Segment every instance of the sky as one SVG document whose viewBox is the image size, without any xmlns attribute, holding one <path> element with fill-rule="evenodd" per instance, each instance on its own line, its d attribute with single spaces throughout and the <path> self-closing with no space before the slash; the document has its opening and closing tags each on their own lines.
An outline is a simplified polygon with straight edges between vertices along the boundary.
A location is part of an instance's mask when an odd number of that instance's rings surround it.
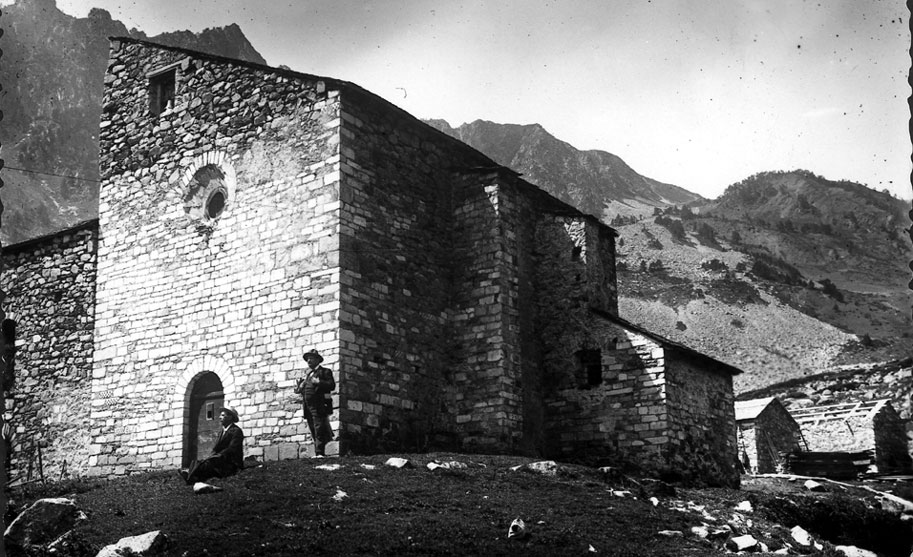
<svg viewBox="0 0 913 557">
<path fill-rule="evenodd" d="M 56 0 L 59 10 L 83 18 L 93 6 L 109 11 L 113 17 L 152 36 L 162 32 L 238 24 L 254 47 L 273 66 L 285 65 L 296 71 L 354 82 L 420 118 L 441 118 L 454 126 L 480 119 L 501 123 L 540 124 L 553 135 L 581 150 L 596 149 L 615 153 L 638 173 L 715 199 L 728 186 L 760 171 L 805 169 L 832 180 L 852 180 L 906 199 L 913 198 L 909 123 L 910 15 L 903 0 L 495 0 L 395 1 L 309 0 Z"/>
</svg>

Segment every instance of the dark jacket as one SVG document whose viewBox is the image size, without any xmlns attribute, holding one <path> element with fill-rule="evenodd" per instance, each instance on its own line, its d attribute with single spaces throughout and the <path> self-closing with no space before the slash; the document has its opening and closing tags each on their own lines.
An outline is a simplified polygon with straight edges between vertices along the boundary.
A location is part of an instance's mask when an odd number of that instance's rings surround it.
<svg viewBox="0 0 913 557">
<path fill-rule="evenodd" d="M 332 411 L 332 403 L 327 399 L 327 395 L 335 389 L 335 381 L 331 370 L 319 365 L 316 368 L 307 370 L 302 378 L 298 379 L 294 392 L 303 396 L 305 409 L 305 416 L 309 413 L 319 416 L 328 416 Z M 315 376 L 318 380 L 317 385 L 312 381 Z"/>
<path fill-rule="evenodd" d="M 229 463 L 239 470 L 243 468 L 243 441 L 244 437 L 243 432 L 236 424 L 232 424 L 222 432 L 212 452 L 214 457 L 217 455 L 222 457 Z"/>
</svg>

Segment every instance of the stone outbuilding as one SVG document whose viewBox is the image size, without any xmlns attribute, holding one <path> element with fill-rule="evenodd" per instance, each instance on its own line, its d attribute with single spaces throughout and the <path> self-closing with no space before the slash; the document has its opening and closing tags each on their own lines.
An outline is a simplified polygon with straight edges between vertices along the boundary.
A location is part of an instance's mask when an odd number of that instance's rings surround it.
<svg viewBox="0 0 913 557">
<path fill-rule="evenodd" d="M 800 426 L 776 397 L 762 398 L 735 402 L 735 414 L 739 452 L 743 470 L 748 473 L 776 473 L 782 468 L 781 454 L 801 450 L 801 433 Z"/>
<path fill-rule="evenodd" d="M 72 359 L 76 380 L 69 395 L 88 401 L 85 426 L 45 435 L 47 461 L 60 463 L 67 447 L 76 447 L 69 469 L 100 476 L 179 466 L 208 449 L 220 405 L 231 404 L 240 413 L 247 454 L 269 461 L 310 455 L 309 437 L 294 384 L 303 371 L 302 353 L 314 347 L 324 355 L 339 388 L 333 394 L 332 426 L 339 436 L 328 453 L 434 449 L 595 458 L 722 485 L 738 485 L 732 376 L 740 370 L 648 332 L 618 316 L 614 229 L 551 196 L 475 150 L 351 83 L 125 38 L 112 38 L 101 125 L 99 221 L 78 234 L 67 231 L 31 246 L 10 248 L 23 254 L 20 266 L 33 265 L 54 297 L 17 288 L 8 305 L 19 326 L 22 361 L 31 361 L 10 418 L 30 436 L 59 420 L 57 410 L 39 410 L 33 420 L 23 410 L 47 391 L 46 408 L 58 408 L 63 417 L 69 408 L 51 392 L 62 372 L 57 365 L 32 359 L 54 337 L 59 356 Z M 92 284 L 92 301 L 81 289 L 52 284 L 63 277 L 52 270 L 69 255 L 40 254 L 81 241 L 87 255 L 67 270 Z M 43 321 L 31 308 L 76 307 L 85 298 L 77 322 Z"/>
<path fill-rule="evenodd" d="M 906 429 L 906 422 L 896 411 L 888 399 L 861 402 L 855 402 L 791 409 L 790 412 L 800 426 L 809 450 L 816 452 L 840 452 L 855 453 L 867 451 L 873 455 L 874 472 L 910 472 L 911 466 Z"/>
</svg>

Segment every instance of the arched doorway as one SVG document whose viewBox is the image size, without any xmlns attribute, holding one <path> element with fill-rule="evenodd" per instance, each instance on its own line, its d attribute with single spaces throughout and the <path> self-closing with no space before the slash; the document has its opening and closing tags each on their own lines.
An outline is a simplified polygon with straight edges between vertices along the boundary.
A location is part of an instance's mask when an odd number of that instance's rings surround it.
<svg viewBox="0 0 913 557">
<path fill-rule="evenodd" d="M 188 466 L 191 461 L 208 456 L 217 441 L 222 428 L 219 419 L 218 409 L 224 405 L 224 395 L 222 383 L 217 375 L 211 372 L 205 372 L 196 378 L 190 385 L 189 410 L 186 422 L 183 455 L 183 466 Z"/>
</svg>

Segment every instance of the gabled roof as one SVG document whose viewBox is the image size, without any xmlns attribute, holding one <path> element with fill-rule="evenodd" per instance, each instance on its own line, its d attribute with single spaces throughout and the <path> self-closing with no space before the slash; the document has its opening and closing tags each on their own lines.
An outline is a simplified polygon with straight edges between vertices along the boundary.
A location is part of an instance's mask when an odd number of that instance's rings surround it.
<svg viewBox="0 0 913 557">
<path fill-rule="evenodd" d="M 742 373 L 741 369 L 711 357 L 705 354 L 655 333 L 647 330 L 616 315 L 594 308 L 590 308 L 591 312 L 623 327 L 637 332 L 654 340 L 665 347 L 670 348 L 688 356 L 711 364 L 719 367 L 733 375 Z"/>
<path fill-rule="evenodd" d="M 863 401 L 802 408 L 790 410 L 791 415 L 798 423 L 816 423 L 831 420 L 843 420 L 856 417 L 871 420 L 888 405 L 892 407 L 889 399 L 878 399 L 880 400 Z"/>
<path fill-rule="evenodd" d="M 735 417 L 736 421 L 751 420 L 756 419 L 761 412 L 773 401 L 775 400 L 775 397 L 768 397 L 764 398 L 742 401 L 736 401 L 734 405 L 735 407 Z"/>
</svg>

